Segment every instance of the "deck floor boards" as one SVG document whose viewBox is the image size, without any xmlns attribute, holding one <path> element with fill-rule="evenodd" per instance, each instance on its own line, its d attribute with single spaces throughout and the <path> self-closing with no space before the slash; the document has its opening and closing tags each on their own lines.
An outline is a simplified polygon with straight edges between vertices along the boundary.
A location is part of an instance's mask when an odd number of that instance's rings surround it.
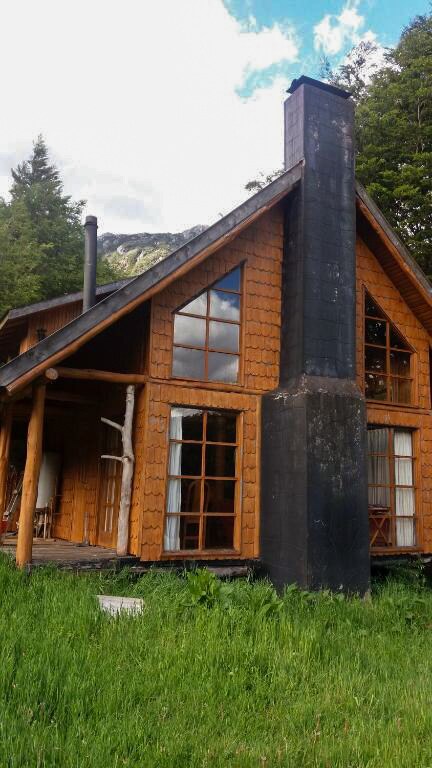
<svg viewBox="0 0 432 768">
<path fill-rule="evenodd" d="M 38 566 L 50 563 L 65 569 L 98 570 L 104 568 L 118 568 L 125 565 L 131 565 L 137 562 L 137 558 L 132 556 L 117 557 L 115 550 L 97 546 L 84 545 L 57 539 L 35 539 L 33 543 L 32 566 Z M 9 555 L 14 558 L 16 553 L 16 537 L 4 539 L 0 545 L 0 551 Z"/>
</svg>

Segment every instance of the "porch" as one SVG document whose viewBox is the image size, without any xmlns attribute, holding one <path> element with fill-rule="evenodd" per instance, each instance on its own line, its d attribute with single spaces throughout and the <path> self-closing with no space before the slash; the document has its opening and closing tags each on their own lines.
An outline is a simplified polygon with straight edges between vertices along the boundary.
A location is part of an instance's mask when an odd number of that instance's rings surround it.
<svg viewBox="0 0 432 768">
<path fill-rule="evenodd" d="M 94 546 L 71 542 L 59 539 L 46 539 L 34 538 L 33 542 L 32 555 L 32 567 L 38 567 L 53 564 L 58 568 L 64 570 L 84 571 L 105 570 L 118 570 L 126 566 L 132 566 L 138 562 L 138 558 L 129 555 L 122 557 L 117 556 L 115 549 L 98 546 Z M 8 536 L 0 543 L 0 552 L 15 559 L 16 553 L 17 536 Z"/>
</svg>

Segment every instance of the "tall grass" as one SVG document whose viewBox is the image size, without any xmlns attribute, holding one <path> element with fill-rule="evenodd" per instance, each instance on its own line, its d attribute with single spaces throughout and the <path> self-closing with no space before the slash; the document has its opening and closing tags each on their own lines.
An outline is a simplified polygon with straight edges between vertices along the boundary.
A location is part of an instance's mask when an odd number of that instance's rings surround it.
<svg viewBox="0 0 432 768">
<path fill-rule="evenodd" d="M 126 576 L 74 576 L 46 569 L 25 577 L 4 559 L 0 560 L 0 632 L 1 654 L 0 685 L 0 767 L 19 768 L 43 766 L 69 768 L 137 766 L 161 768 L 279 766 L 336 768 L 432 766 L 432 592 L 403 582 L 380 586 L 372 601 L 343 600 L 329 594 L 313 596 L 290 589 L 279 612 L 265 614 L 260 610 L 268 588 L 265 584 L 235 583 L 230 601 L 207 607 L 188 607 L 186 581 L 174 575 L 150 574 L 133 583 Z M 143 596 L 146 610 L 139 617 L 110 618 L 99 610 L 94 596 L 99 592 Z"/>
</svg>

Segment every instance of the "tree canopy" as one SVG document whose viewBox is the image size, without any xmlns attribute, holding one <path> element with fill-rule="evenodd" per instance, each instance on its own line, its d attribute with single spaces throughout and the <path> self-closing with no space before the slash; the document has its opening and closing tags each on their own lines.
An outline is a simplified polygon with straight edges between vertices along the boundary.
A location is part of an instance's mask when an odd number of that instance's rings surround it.
<svg viewBox="0 0 432 768">
<path fill-rule="evenodd" d="M 9 308 L 49 298 L 80 289 L 82 285 L 84 241 L 82 218 L 84 201 L 73 201 L 69 195 L 64 194 L 62 181 L 58 169 L 50 163 L 48 151 L 43 137 L 39 136 L 34 144 L 33 151 L 29 159 L 19 164 L 12 172 L 11 198 L 9 202 L 0 199 L 0 314 Z M 98 277 L 100 281 L 108 281 L 117 277 L 116 271 L 106 263 L 98 264 Z"/>
</svg>

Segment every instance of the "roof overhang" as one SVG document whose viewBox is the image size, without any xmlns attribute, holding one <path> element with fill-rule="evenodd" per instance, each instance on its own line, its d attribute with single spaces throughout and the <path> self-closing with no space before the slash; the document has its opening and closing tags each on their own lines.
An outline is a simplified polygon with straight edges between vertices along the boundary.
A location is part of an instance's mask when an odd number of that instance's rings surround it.
<svg viewBox="0 0 432 768">
<path fill-rule="evenodd" d="M 59 330 L 44 339 L 30 349 L 0 368 L 0 389 L 9 396 L 21 390 L 50 367 L 57 364 L 73 353 L 99 333 L 184 274 L 229 242 L 254 221 L 276 205 L 294 189 L 301 179 L 303 162 L 294 166 L 231 212 L 147 271 L 138 276 Z"/>
<path fill-rule="evenodd" d="M 420 267 L 391 227 L 381 212 L 361 184 L 356 182 L 356 201 L 358 214 L 357 223 L 358 234 L 362 237 L 408 305 L 432 337 L 432 286 Z"/>
</svg>

